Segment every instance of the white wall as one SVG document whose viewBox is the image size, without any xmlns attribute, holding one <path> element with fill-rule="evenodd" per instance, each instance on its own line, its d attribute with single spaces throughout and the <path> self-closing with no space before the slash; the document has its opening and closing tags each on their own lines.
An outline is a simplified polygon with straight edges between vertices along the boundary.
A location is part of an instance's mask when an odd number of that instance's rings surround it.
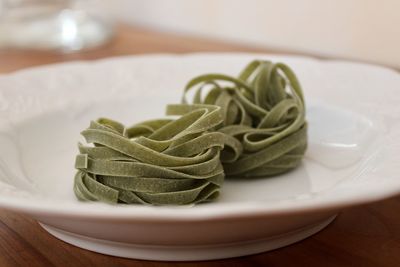
<svg viewBox="0 0 400 267">
<path fill-rule="evenodd" d="M 119 18 L 130 23 L 139 24 L 166 30 L 200 35 L 261 45 L 266 47 L 279 48 L 286 50 L 300 51 L 332 56 L 359 59 L 400 67 L 400 0 L 251 0 L 114 0 L 112 8 Z"/>
</svg>

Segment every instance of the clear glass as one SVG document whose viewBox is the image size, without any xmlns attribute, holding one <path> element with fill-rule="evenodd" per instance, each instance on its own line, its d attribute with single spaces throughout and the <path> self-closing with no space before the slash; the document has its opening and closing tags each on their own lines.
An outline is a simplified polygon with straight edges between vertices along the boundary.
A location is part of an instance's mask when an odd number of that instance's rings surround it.
<svg viewBox="0 0 400 267">
<path fill-rule="evenodd" d="M 58 50 L 67 52 L 91 48 L 101 45 L 108 41 L 112 37 L 113 29 L 111 21 L 103 16 L 98 12 L 90 12 L 79 7 L 80 1 L 66 0 L 0 0 L 0 48 L 12 48 L 42 50 Z"/>
</svg>

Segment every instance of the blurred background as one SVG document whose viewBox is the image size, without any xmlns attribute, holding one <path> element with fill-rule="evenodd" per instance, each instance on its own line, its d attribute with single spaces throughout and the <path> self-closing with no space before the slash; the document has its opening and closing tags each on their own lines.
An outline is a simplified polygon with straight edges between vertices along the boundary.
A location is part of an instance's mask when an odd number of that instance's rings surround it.
<svg viewBox="0 0 400 267">
<path fill-rule="evenodd" d="M 128 23 L 137 24 L 163 30 L 240 42 L 286 51 L 292 51 L 318 55 L 363 60 L 392 66 L 400 68 L 400 0 L 394 0 L 278 0 L 169 0 L 115 0 L 109 5 L 116 17 Z"/>
<path fill-rule="evenodd" d="M 113 26 L 123 24 L 165 33 L 219 40 L 228 43 L 235 43 L 283 53 L 289 52 L 333 58 L 342 58 L 370 62 L 400 68 L 400 0 L 279 0 L 161 0 L 14 0 L 0 0 L 0 47 L 16 47 L 26 49 L 58 49 L 64 52 L 68 52 L 91 48 L 107 43 L 113 36 Z M 42 10 L 41 17 L 47 17 L 39 23 L 34 17 L 38 15 L 38 10 Z M 50 16 L 49 13 L 63 9 L 62 15 Z M 80 12 L 66 11 L 72 6 Z M 36 39 L 35 42 L 29 42 L 29 38 Z M 63 32 L 55 36 L 54 31 Z"/>
</svg>

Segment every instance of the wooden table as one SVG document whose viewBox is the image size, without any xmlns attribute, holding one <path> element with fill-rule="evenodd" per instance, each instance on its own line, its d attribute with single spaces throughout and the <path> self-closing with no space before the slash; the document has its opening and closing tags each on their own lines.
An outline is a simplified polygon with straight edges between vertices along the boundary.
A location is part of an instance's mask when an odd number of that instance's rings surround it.
<svg viewBox="0 0 400 267">
<path fill-rule="evenodd" d="M 400 265 L 400 196 L 376 203 L 353 208 L 343 211 L 337 219 L 323 231 L 299 243 L 278 250 L 251 256 L 225 260 L 202 262 L 180 263 L 156 262 L 133 260 L 107 256 L 83 250 L 58 240 L 47 233 L 33 220 L 24 216 L 7 211 L 0 210 L 0 267 L 19 266 L 71 266 L 75 267 L 84 266 L 195 266 L 288 266 L 316 266 L 320 267 L 339 266 L 352 266 L 373 267 L 386 266 L 395 267 Z M 112 56 L 145 53 L 154 53 L 167 52 L 180 53 L 200 51 L 231 51 L 276 52 L 263 49 L 234 44 L 229 44 L 215 41 L 185 37 L 149 31 L 144 29 L 121 26 L 117 31 L 115 39 L 106 46 L 88 52 L 72 54 L 61 54 L 40 52 L 4 51 L 0 52 L 0 72 L 5 73 L 32 66 L 57 62 L 83 59 L 88 60 Z"/>
</svg>

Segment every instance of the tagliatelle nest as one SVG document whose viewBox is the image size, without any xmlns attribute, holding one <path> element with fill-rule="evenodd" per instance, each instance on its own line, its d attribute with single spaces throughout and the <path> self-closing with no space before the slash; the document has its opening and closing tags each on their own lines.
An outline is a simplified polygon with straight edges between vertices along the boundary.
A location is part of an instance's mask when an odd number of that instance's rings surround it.
<svg viewBox="0 0 400 267">
<path fill-rule="evenodd" d="M 106 119 L 100 119 L 95 122 L 91 122 L 90 127 L 82 132 L 87 142 L 94 146 L 79 145 L 80 154 L 76 158 L 76 167 L 78 171 L 75 177 L 74 190 L 76 195 L 80 200 L 101 201 L 115 203 L 135 203 L 159 205 L 173 205 L 196 203 L 211 200 L 217 197 L 224 178 L 224 173 L 219 157 L 225 141 L 225 137 L 222 133 L 208 131 L 222 122 L 219 109 L 215 106 L 197 105 L 170 105 L 168 109 L 168 115 L 175 115 L 186 114 L 175 120 L 156 120 L 143 122 L 127 129 L 120 123 Z"/>
<path fill-rule="evenodd" d="M 183 98 L 183 103 L 187 103 L 186 95 L 189 90 L 196 89 L 192 102 L 194 104 L 218 105 L 223 113 L 223 125 L 217 130 L 241 141 L 242 148 L 237 148 L 237 151 L 242 151 L 237 160 L 233 162 L 223 160 L 224 169 L 227 176 L 254 177 L 259 177 L 275 175 L 288 171 L 299 165 L 307 147 L 307 127 L 305 119 L 305 104 L 302 89 L 295 75 L 289 67 L 282 63 L 275 64 L 268 61 L 253 61 L 245 68 L 237 78 L 219 74 L 208 74 L 199 76 L 193 79 L 187 84 Z M 202 93 L 206 87 L 212 87 L 203 98 Z M 224 86 L 222 83 L 229 84 Z"/>
</svg>

